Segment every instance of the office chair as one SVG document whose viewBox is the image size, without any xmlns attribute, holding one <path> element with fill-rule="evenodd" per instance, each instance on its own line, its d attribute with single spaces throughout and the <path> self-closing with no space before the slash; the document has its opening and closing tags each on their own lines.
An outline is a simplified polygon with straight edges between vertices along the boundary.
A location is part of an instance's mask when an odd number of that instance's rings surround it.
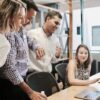
<svg viewBox="0 0 100 100">
<path fill-rule="evenodd" d="M 56 68 L 55 70 L 56 65 L 63 63 L 68 63 L 69 61 L 69 59 L 65 58 L 67 59 L 63 59 L 63 58 L 57 61 L 58 62 L 53 62 L 52 65 L 52 73 L 55 78 L 56 78 L 55 74 L 57 73 Z M 58 83 L 60 80 L 61 79 L 58 79 Z"/>
<path fill-rule="evenodd" d="M 92 62 L 90 75 L 91 76 L 97 73 L 96 70 L 96 61 L 95 58 Z M 99 67 L 98 66 L 98 68 L 99 68 Z"/>
<path fill-rule="evenodd" d="M 34 90 L 39 92 L 44 91 L 47 96 L 49 96 L 54 93 L 60 91 L 60 90 L 56 81 L 52 75 L 51 73 L 47 72 L 35 72 L 37 73 L 32 73 L 27 76 L 26 81 L 29 86 Z"/>
<path fill-rule="evenodd" d="M 66 68 L 68 63 L 63 63 L 56 65 L 56 67 L 55 68 L 57 72 L 63 83 L 63 89 L 64 89 L 67 82 L 66 77 L 67 79 L 66 74 Z"/>
</svg>

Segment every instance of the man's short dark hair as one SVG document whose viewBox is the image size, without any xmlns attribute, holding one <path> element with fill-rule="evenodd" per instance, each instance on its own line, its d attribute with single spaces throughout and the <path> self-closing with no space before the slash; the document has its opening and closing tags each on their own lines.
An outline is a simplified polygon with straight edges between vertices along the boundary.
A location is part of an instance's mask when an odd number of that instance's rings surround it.
<svg viewBox="0 0 100 100">
<path fill-rule="evenodd" d="M 37 6 L 33 0 L 22 0 L 27 6 L 27 10 L 30 10 L 31 8 L 38 12 L 39 12 L 39 10 Z"/>
<path fill-rule="evenodd" d="M 54 16 L 58 16 L 61 20 L 62 19 L 62 15 L 58 12 L 54 11 L 49 11 L 46 16 L 45 18 L 45 22 L 46 21 L 48 17 L 52 19 Z"/>
</svg>

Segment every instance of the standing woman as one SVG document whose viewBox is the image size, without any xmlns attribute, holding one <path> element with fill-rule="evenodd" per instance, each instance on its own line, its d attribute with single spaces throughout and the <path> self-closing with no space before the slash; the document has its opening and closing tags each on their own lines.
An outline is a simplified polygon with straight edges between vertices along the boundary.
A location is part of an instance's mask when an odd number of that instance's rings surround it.
<svg viewBox="0 0 100 100">
<path fill-rule="evenodd" d="M 91 68 L 91 66 L 90 53 L 88 47 L 85 45 L 81 45 L 83 44 L 79 45 L 76 51 L 75 59 L 70 60 L 68 66 L 67 73 L 68 71 L 68 81 L 70 85 L 75 85 L 82 86 L 91 84 L 97 82 L 100 78 L 97 78 L 93 80 L 89 80 Z"/>
<path fill-rule="evenodd" d="M 21 10 L 21 6 L 20 3 L 16 2 L 18 0 L 2 0 L 2 2 L 0 2 L 0 68 L 1 66 L 0 71 L 0 100 L 15 100 L 13 99 L 12 98 L 13 95 L 11 95 L 10 90 L 12 90 L 11 86 L 6 80 L 5 82 L 5 77 L 2 76 L 3 70 L 1 69 L 5 69 L 4 67 L 6 62 L 4 61 L 8 60 L 6 58 L 9 54 L 11 49 L 11 45 L 10 44 L 6 38 L 7 36 L 11 35 L 11 32 L 16 30 L 16 26 L 14 24 L 15 21 L 13 20 L 15 16 L 17 16 L 19 11 Z"/>
<path fill-rule="evenodd" d="M 0 78 L 1 76 L 0 85 L 0 90 L 3 90 L 0 93 L 0 98 L 1 96 L 2 100 L 45 100 L 47 99 L 46 96 L 45 96 L 40 93 L 34 91 L 26 84 L 25 79 L 28 71 L 27 60 L 27 56 L 25 46 L 24 40 L 28 38 L 25 35 L 23 30 L 22 29 L 22 22 L 26 13 L 25 11 L 26 9 L 25 4 L 20 0 L 4 0 L 5 6 L 3 3 L 3 7 L 5 7 L 10 10 L 6 12 L 6 13 L 10 15 L 10 19 L 9 19 L 11 23 L 10 24 L 12 33 L 7 36 L 7 38 L 11 45 L 11 49 L 9 55 L 8 53 L 7 59 L 5 63 L 5 64 L 0 71 Z M 38 45 L 32 39 L 32 42 L 29 38 L 29 46 L 33 49 L 37 50 Z"/>
</svg>

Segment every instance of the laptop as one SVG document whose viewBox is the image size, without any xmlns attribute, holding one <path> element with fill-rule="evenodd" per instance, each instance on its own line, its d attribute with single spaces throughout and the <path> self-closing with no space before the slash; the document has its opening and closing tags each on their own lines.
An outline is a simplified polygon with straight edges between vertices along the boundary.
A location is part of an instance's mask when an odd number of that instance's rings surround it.
<svg viewBox="0 0 100 100">
<path fill-rule="evenodd" d="M 86 100 L 100 100 L 100 90 L 99 92 L 96 88 L 92 87 L 89 87 L 79 93 L 75 95 L 75 98 Z"/>
</svg>

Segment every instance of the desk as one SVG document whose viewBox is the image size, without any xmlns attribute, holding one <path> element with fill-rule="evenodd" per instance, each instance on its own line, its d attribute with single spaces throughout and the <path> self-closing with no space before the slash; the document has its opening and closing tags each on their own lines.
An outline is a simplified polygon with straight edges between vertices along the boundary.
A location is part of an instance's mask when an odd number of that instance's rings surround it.
<svg viewBox="0 0 100 100">
<path fill-rule="evenodd" d="M 63 90 L 48 97 L 48 100 L 80 100 L 78 99 L 73 97 L 76 95 L 76 94 L 83 90 L 87 88 L 89 86 L 72 86 Z M 97 83 L 89 85 L 90 86 L 97 87 L 100 91 L 100 82 L 99 84 Z M 97 74 L 92 76 L 90 79 L 94 79 L 95 78 L 100 77 L 100 73 Z"/>
<path fill-rule="evenodd" d="M 48 97 L 48 100 L 78 100 L 80 99 L 74 98 L 75 95 L 86 88 L 88 87 L 86 86 L 72 86 L 63 90 Z"/>
<path fill-rule="evenodd" d="M 99 83 L 97 82 L 93 84 L 88 85 L 91 87 L 93 87 L 100 91 L 100 81 L 99 79 Z M 100 73 L 98 73 L 90 77 L 90 79 L 100 78 Z"/>
</svg>

